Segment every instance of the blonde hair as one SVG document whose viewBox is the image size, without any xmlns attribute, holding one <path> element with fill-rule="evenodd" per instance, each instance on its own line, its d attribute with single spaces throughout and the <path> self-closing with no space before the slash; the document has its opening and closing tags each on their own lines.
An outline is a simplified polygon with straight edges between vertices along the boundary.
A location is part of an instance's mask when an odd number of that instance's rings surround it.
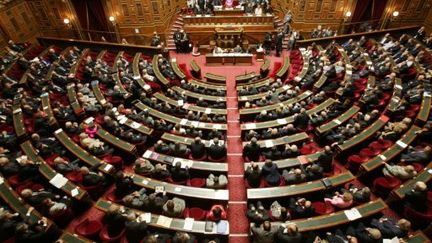
<svg viewBox="0 0 432 243">
<path fill-rule="evenodd" d="M 342 196 L 343 200 L 343 201 L 348 202 L 353 200 L 353 195 L 349 192 L 344 192 Z"/>
</svg>

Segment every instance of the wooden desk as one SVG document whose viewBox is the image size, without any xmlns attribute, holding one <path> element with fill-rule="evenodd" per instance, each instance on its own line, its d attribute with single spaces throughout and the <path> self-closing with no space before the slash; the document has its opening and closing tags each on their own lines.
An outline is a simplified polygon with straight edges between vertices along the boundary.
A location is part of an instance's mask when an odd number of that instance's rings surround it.
<svg viewBox="0 0 432 243">
<path fill-rule="evenodd" d="M 431 94 L 427 92 L 423 92 L 423 97 L 420 109 L 416 118 L 415 123 L 419 125 L 424 125 L 427 121 L 430 114 L 431 108 L 432 99 L 431 98 Z"/>
<path fill-rule="evenodd" d="M 70 105 L 74 111 L 75 115 L 80 116 L 84 114 L 85 114 L 85 112 L 78 101 L 74 83 L 67 85 L 67 94 Z"/>
<path fill-rule="evenodd" d="M 169 122 L 176 124 L 180 124 L 187 127 L 195 127 L 203 129 L 214 130 L 212 129 L 223 130 L 227 130 L 227 125 L 225 124 L 212 123 L 208 123 L 196 121 L 191 121 L 186 119 L 182 119 L 174 116 L 169 115 L 159 111 L 147 106 L 141 102 L 139 101 L 135 103 L 135 107 L 136 107 L 141 110 L 148 110 L 150 115 L 154 116 L 158 118 L 163 119 Z"/>
<path fill-rule="evenodd" d="M 76 78 L 77 71 L 83 60 L 87 57 L 90 52 L 90 49 L 87 48 L 83 50 L 78 60 L 72 65 L 70 70 L 70 74 L 73 74 Z"/>
<path fill-rule="evenodd" d="M 107 103 L 107 101 L 101 91 L 99 85 L 99 81 L 97 80 L 93 80 L 91 83 L 92 90 L 95 97 L 99 104 L 102 104 L 100 105 L 105 106 Z"/>
<path fill-rule="evenodd" d="M 411 235 L 409 235 L 409 238 L 404 240 L 408 243 L 430 243 L 431 241 L 422 231 L 418 230 Z"/>
<path fill-rule="evenodd" d="M 250 81 L 252 79 L 258 76 L 257 75 L 255 72 L 251 72 L 243 75 L 239 75 L 235 77 L 236 83 L 246 83 Z"/>
<path fill-rule="evenodd" d="M 21 217 L 32 224 L 37 224 L 39 220 L 41 220 L 43 216 L 36 210 L 34 209 L 30 211 L 30 206 L 24 202 L 24 201 L 9 185 L 4 177 L 0 173 L 0 196 L 7 205 L 15 212 L 19 213 L 20 217 Z M 53 225 L 52 221 L 48 219 L 47 226 L 45 229 L 45 232 L 49 231 Z"/>
<path fill-rule="evenodd" d="M 176 58 L 172 58 L 170 61 L 170 64 L 175 74 L 181 79 L 186 79 L 186 75 L 182 72 L 178 65 Z"/>
<path fill-rule="evenodd" d="M 38 169 L 41 174 L 50 182 L 53 178 L 59 174 L 59 173 L 52 168 L 43 158 L 39 156 L 30 141 L 26 141 L 20 145 L 21 149 L 25 154 L 28 158 L 34 162 L 39 162 L 40 164 Z M 67 181 L 65 185 L 60 188 L 63 192 L 69 196 L 78 199 L 76 200 L 81 200 L 87 196 L 86 191 L 81 189 L 80 187 L 69 181 Z"/>
<path fill-rule="evenodd" d="M 141 52 L 137 52 L 134 57 L 133 64 L 133 69 L 134 79 L 140 86 L 143 90 L 146 90 L 150 88 L 150 86 L 146 84 L 141 75 L 139 67 L 140 57 L 141 59 L 142 54 Z"/>
<path fill-rule="evenodd" d="M 114 80 L 116 85 L 118 86 L 120 91 L 123 95 L 124 99 L 127 99 L 132 96 L 132 94 L 124 88 L 124 87 L 120 79 L 119 73 L 117 65 L 117 61 L 123 56 L 124 52 L 125 51 L 119 51 L 114 61 L 113 67 L 113 71 L 115 72 L 112 76 Z"/>
<path fill-rule="evenodd" d="M 184 93 L 187 97 L 189 97 L 193 98 L 197 100 L 201 98 L 204 100 L 214 102 L 226 102 L 226 97 L 216 96 L 209 95 L 205 95 L 200 93 L 196 93 L 188 90 L 183 89 L 178 86 L 174 86 L 170 88 L 180 94 Z"/>
<path fill-rule="evenodd" d="M 158 80 L 164 85 L 168 87 L 170 87 L 170 83 L 168 79 L 164 77 L 164 75 L 160 72 L 158 60 L 158 55 L 154 55 L 153 59 L 152 60 L 152 65 L 154 73 L 157 79 Z"/>
<path fill-rule="evenodd" d="M 298 184 L 277 187 L 257 188 L 251 188 L 247 189 L 247 197 L 249 200 L 254 199 L 267 199 L 283 197 L 293 196 L 305 194 L 318 191 L 324 191 L 326 188 L 321 180 L 316 180 Z M 328 178 L 331 182 L 333 187 L 338 187 L 336 186 L 342 185 L 356 178 L 350 172 L 345 172 Z"/>
<path fill-rule="evenodd" d="M 263 78 L 265 79 L 256 80 L 258 81 L 249 82 L 245 84 L 237 84 L 237 86 L 236 90 L 238 91 L 244 88 L 251 87 L 259 88 L 260 87 L 269 85 L 274 82 L 274 79 L 272 78 Z"/>
<path fill-rule="evenodd" d="M 194 111 L 202 113 L 210 114 L 227 115 L 227 110 L 225 109 L 221 109 L 211 108 L 201 107 L 193 104 L 187 103 L 182 102 L 184 101 L 178 101 L 171 99 L 173 98 L 168 97 L 163 94 L 158 92 L 159 93 L 154 93 L 153 96 L 161 101 L 166 102 L 171 105 L 175 106 L 179 106 L 186 110 Z"/>
<path fill-rule="evenodd" d="M 181 163 L 183 168 L 187 166 L 193 170 L 197 170 L 209 172 L 217 172 L 226 173 L 228 169 L 228 163 L 221 163 L 202 161 L 191 160 L 182 158 L 175 157 L 159 153 L 153 151 L 147 150 L 142 156 L 142 157 L 156 162 L 170 165 L 174 166 L 177 162 Z"/>
<path fill-rule="evenodd" d="M 345 151 L 363 142 L 372 136 L 383 127 L 387 122 L 388 118 L 384 115 L 383 115 L 379 118 L 368 127 L 365 129 L 360 133 L 346 140 L 341 144 L 337 144 L 336 148 L 341 152 Z"/>
<path fill-rule="evenodd" d="M 276 164 L 277 164 L 278 168 L 281 169 L 285 169 L 299 166 L 302 164 L 307 164 L 317 160 L 322 153 L 323 155 L 322 151 L 314 153 L 306 155 L 298 156 L 294 158 L 283 159 L 279 160 L 273 160 L 272 162 Z M 261 169 L 264 164 L 266 163 L 264 162 L 255 162 Z M 246 170 L 251 164 L 249 163 L 244 163 L 244 169 Z"/>
<path fill-rule="evenodd" d="M 309 140 L 310 138 L 307 133 L 303 132 L 299 133 L 298 133 L 273 139 L 262 140 L 258 140 L 257 143 L 262 148 L 270 148 L 274 146 L 278 146 L 280 145 L 297 143 L 302 141 Z M 243 147 L 247 144 L 251 142 L 243 142 Z"/>
<path fill-rule="evenodd" d="M 113 135 L 107 131 L 105 130 L 99 125 L 97 129 L 96 135 L 104 141 L 112 146 L 117 148 L 129 154 L 136 154 L 137 150 L 135 145 L 125 141 Z M 89 124 L 95 119 L 92 117 L 88 117 L 84 122 L 84 124 Z"/>
<path fill-rule="evenodd" d="M 42 108 L 43 110 L 47 115 L 48 119 L 52 121 L 49 125 L 51 126 L 52 125 L 56 124 L 57 122 L 52 110 L 50 102 L 49 95 L 48 93 L 44 93 L 40 95 Z"/>
<path fill-rule="evenodd" d="M 72 140 L 62 129 L 59 129 L 54 132 L 54 134 L 57 139 L 67 150 L 73 154 L 78 158 L 89 165 L 90 166 L 94 166 L 98 164 L 100 164 L 101 165 L 97 168 L 102 172 L 110 174 L 114 169 L 113 165 L 108 164 L 96 157 L 92 155 L 91 155 L 85 150 L 77 144 L 74 142 Z"/>
<path fill-rule="evenodd" d="M 279 126 L 287 124 L 294 122 L 294 118 L 295 114 L 285 118 L 280 119 L 254 123 L 245 123 L 241 124 L 241 130 L 265 129 L 266 128 Z M 309 110 L 305 110 L 308 115 L 314 114 L 321 111 L 330 106 L 336 102 L 337 101 L 332 98 L 330 98 L 325 101 L 319 105 Z M 307 90 L 305 93 L 308 92 Z"/>
<path fill-rule="evenodd" d="M 90 240 L 76 234 L 67 232 L 64 232 L 60 237 L 58 240 L 61 240 L 66 243 L 94 243 L 94 241 Z"/>
<path fill-rule="evenodd" d="M 220 83 L 216 83 L 205 81 L 195 79 L 191 79 L 188 81 L 191 85 L 195 85 L 203 88 L 217 90 L 221 90 L 226 91 L 226 84 Z"/>
<path fill-rule="evenodd" d="M 228 201 L 229 195 L 228 190 L 212 189 L 192 187 L 174 184 L 169 183 L 142 176 L 137 174 L 133 174 L 133 180 L 136 185 L 146 188 L 150 190 L 155 190 L 156 187 L 163 186 L 165 191 L 170 194 L 177 195 L 181 197 L 196 198 L 201 199 L 221 201 Z"/>
<path fill-rule="evenodd" d="M 288 222 L 292 222 L 296 224 L 299 231 L 303 232 L 328 228 L 346 224 L 353 221 L 346 216 L 345 211 L 348 210 L 343 210 L 331 214 L 313 217 L 306 219 L 301 219 L 286 221 Z M 388 208 L 387 204 L 381 199 L 377 199 L 368 203 L 365 203 L 353 208 L 357 209 L 361 216 L 360 220 L 383 211 Z M 272 225 L 274 227 L 279 227 L 282 222 L 273 222 Z"/>
<path fill-rule="evenodd" d="M 140 123 L 134 121 L 130 119 L 123 115 L 117 115 L 114 117 L 118 120 L 119 124 L 128 126 L 130 128 L 145 135 L 150 135 L 153 133 L 153 129 L 150 128 Z"/>
<path fill-rule="evenodd" d="M 207 81 L 221 83 L 226 83 L 226 77 L 224 76 L 210 73 L 206 73 L 205 75 L 205 79 L 206 77 Z"/>
<path fill-rule="evenodd" d="M 12 104 L 12 109 L 13 115 L 12 115 L 15 133 L 16 134 L 18 139 L 22 139 L 27 136 L 27 134 L 24 122 L 23 113 L 21 107 L 21 98 L 19 98 L 15 97 L 14 102 L 13 106 Z"/>
<path fill-rule="evenodd" d="M 270 68 L 270 64 L 271 62 L 267 57 L 264 62 L 261 66 L 260 69 L 260 73 L 261 77 L 264 77 L 268 75 Z"/>
<path fill-rule="evenodd" d="M 225 220 L 220 221 L 226 224 L 226 231 L 217 233 L 217 226 L 215 222 L 213 222 L 213 231 L 205 231 L 207 221 L 200 221 L 194 220 L 191 229 L 185 229 L 186 225 L 185 219 L 177 218 L 172 218 L 160 215 L 149 213 L 135 209 L 124 207 L 128 210 L 133 211 L 138 215 L 146 214 L 150 217 L 150 221 L 146 222 L 149 226 L 161 229 L 165 229 L 178 232 L 188 232 L 196 234 L 217 235 L 229 235 L 229 223 Z M 102 200 L 104 199 L 99 199 L 96 203 L 95 207 L 104 212 L 107 212 L 111 206 L 111 205 L 115 204 L 110 201 Z"/>
<path fill-rule="evenodd" d="M 161 139 L 172 142 L 177 143 L 179 143 L 187 145 L 191 145 L 194 141 L 195 139 L 191 137 L 186 137 L 182 136 L 167 132 L 163 132 L 165 133 L 161 136 Z M 200 141 L 204 143 L 206 147 L 210 147 L 212 143 L 211 144 L 211 140 L 206 140 L 200 139 L 202 140 Z M 219 140 L 220 145 L 224 145 L 225 143 L 225 141 L 221 140 Z"/>
<path fill-rule="evenodd" d="M 390 200 L 394 199 L 398 200 L 402 200 L 405 196 L 406 193 L 412 190 L 417 182 L 421 181 L 427 184 L 432 178 L 432 163 L 431 161 L 419 174 L 418 172 L 417 176 L 412 179 L 407 181 L 401 185 L 397 188 L 393 189 L 391 193 L 390 194 Z"/>
<path fill-rule="evenodd" d="M 252 65 L 253 63 L 253 55 L 251 54 L 214 54 L 208 53 L 210 54 L 206 54 L 206 64 L 209 65 L 223 65 L 227 64 L 236 65 Z"/>
<path fill-rule="evenodd" d="M 195 78 L 201 78 L 201 69 L 199 65 L 197 64 L 195 60 L 191 60 L 190 63 L 192 74 Z"/>
<path fill-rule="evenodd" d="M 409 146 L 414 140 L 417 137 L 416 132 L 421 130 L 421 128 L 415 125 L 413 125 L 403 136 L 402 138 L 401 138 L 389 148 L 381 153 L 381 154 L 361 164 L 361 172 L 369 172 L 392 160 L 395 157 L 405 150 L 405 145 Z"/>
<path fill-rule="evenodd" d="M 276 77 L 279 78 L 283 79 L 287 73 L 289 68 L 290 62 L 290 60 L 288 56 L 287 56 L 283 58 L 285 59 L 284 60 L 283 63 L 281 67 L 276 74 Z"/>
<path fill-rule="evenodd" d="M 240 115 L 258 114 L 262 112 L 264 110 L 268 111 L 277 109 L 281 107 L 281 105 L 286 105 L 293 104 L 297 102 L 299 102 L 307 98 L 313 94 L 313 92 L 308 90 L 298 95 L 297 96 L 279 103 L 259 107 L 247 108 L 240 109 Z M 240 101 L 244 101 L 246 100 L 242 100 Z M 288 86 L 283 86 L 286 87 Z M 245 98 L 240 98 L 243 99 Z"/>
<path fill-rule="evenodd" d="M 340 115 L 336 118 L 316 128 L 316 130 L 318 134 L 322 134 L 331 130 L 337 127 L 343 123 L 347 121 L 356 114 L 357 114 L 358 111 L 360 111 L 360 107 L 353 105 L 355 106 L 350 107 L 349 109 Z"/>
</svg>

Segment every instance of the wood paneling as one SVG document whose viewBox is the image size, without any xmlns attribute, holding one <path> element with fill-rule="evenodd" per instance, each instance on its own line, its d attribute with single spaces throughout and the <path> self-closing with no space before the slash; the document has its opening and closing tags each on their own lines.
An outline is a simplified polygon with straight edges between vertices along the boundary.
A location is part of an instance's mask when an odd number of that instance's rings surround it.
<svg viewBox="0 0 432 243">
<path fill-rule="evenodd" d="M 6 38 L 8 38 L 18 42 L 22 42 L 32 40 L 34 40 L 37 33 L 39 29 L 32 14 L 30 9 L 25 1 L 15 1 L 5 7 L 0 9 L 0 24 Z"/>
</svg>

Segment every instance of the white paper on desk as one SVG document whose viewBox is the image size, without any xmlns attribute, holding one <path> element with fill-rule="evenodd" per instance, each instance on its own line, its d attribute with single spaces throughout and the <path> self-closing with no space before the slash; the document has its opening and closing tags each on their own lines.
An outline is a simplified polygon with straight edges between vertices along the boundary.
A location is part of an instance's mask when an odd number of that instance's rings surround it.
<svg viewBox="0 0 432 243">
<path fill-rule="evenodd" d="M 215 199 L 218 200 L 224 200 L 227 196 L 226 191 L 224 190 L 216 190 L 215 193 Z"/>
<path fill-rule="evenodd" d="M 349 210 L 345 210 L 344 212 L 346 216 L 348 219 L 349 220 L 355 220 L 361 218 L 362 216 L 359 211 L 355 208 L 353 208 Z"/>
<path fill-rule="evenodd" d="M 73 188 L 75 189 L 71 190 L 71 196 L 73 197 L 77 197 L 75 196 L 79 195 L 79 191 L 78 188 Z"/>
<path fill-rule="evenodd" d="M 371 67 L 372 63 L 371 61 L 367 61 L 366 63 L 369 67 L 370 65 Z"/>
<path fill-rule="evenodd" d="M 273 141 L 271 140 L 265 140 L 264 144 L 265 142 L 265 147 L 268 148 L 274 147 L 273 146 Z"/>
<path fill-rule="evenodd" d="M 176 192 L 181 192 L 182 190 L 182 188 L 180 187 L 175 187 L 174 190 Z"/>
<path fill-rule="evenodd" d="M 377 156 L 383 161 L 387 160 L 387 157 L 381 154 Z"/>
<path fill-rule="evenodd" d="M 217 224 L 217 233 L 220 234 L 225 234 L 227 230 L 228 226 L 227 221 L 219 221 Z"/>
<path fill-rule="evenodd" d="M 131 127 L 135 129 L 138 129 L 141 125 L 141 124 L 134 121 L 131 123 Z"/>
<path fill-rule="evenodd" d="M 94 121 L 94 118 L 92 117 L 87 118 L 84 122 L 84 123 L 89 124 Z"/>
<path fill-rule="evenodd" d="M 285 85 L 282 87 L 284 90 L 287 90 L 291 87 L 289 85 Z"/>
<path fill-rule="evenodd" d="M 218 124 L 214 124 L 213 127 L 213 128 L 218 130 L 222 129 L 222 125 Z"/>
<path fill-rule="evenodd" d="M 210 108 L 206 108 L 205 111 L 206 114 L 210 114 L 212 111 L 212 109 Z"/>
<path fill-rule="evenodd" d="M 138 80 L 142 78 L 139 76 L 134 76 L 133 78 L 134 80 Z"/>
<path fill-rule="evenodd" d="M 184 228 L 186 230 L 187 230 L 191 231 L 193 227 L 194 222 L 194 218 L 185 218 L 184 223 L 183 229 Z"/>
<path fill-rule="evenodd" d="M 340 123 L 342 122 L 337 119 L 335 119 L 334 122 L 338 125 L 342 124 Z"/>
<path fill-rule="evenodd" d="M 177 103 L 178 106 L 183 106 L 184 102 L 183 100 L 178 100 Z"/>
<path fill-rule="evenodd" d="M 424 97 L 431 97 L 431 93 L 429 92 L 425 92 L 424 95 Z"/>
<path fill-rule="evenodd" d="M 20 113 L 22 111 L 21 108 L 19 108 L 15 110 L 14 109 L 13 114 Z"/>
<path fill-rule="evenodd" d="M 406 148 L 408 145 L 403 142 L 400 140 L 399 140 L 395 143 L 398 145 L 402 148 Z"/>
<path fill-rule="evenodd" d="M 284 119 L 277 119 L 277 123 L 281 125 L 287 124 L 287 121 Z"/>
<path fill-rule="evenodd" d="M 113 166 L 110 164 L 106 164 L 104 168 L 104 170 L 108 172 L 109 171 L 110 171 Z"/>
<path fill-rule="evenodd" d="M 400 85 L 395 85 L 395 88 L 398 89 L 402 90 L 402 86 Z"/>
<path fill-rule="evenodd" d="M 187 121 L 189 120 L 185 119 L 181 119 L 180 124 L 183 125 L 187 124 Z"/>
<path fill-rule="evenodd" d="M 348 75 L 352 75 L 352 71 L 351 70 L 347 70 L 346 72 Z"/>
<path fill-rule="evenodd" d="M 249 100 L 248 99 L 248 97 L 246 96 L 240 96 L 240 100 L 243 101 Z"/>
<path fill-rule="evenodd" d="M 152 151 L 148 150 L 143 154 L 144 159 L 145 158 L 150 158 L 151 154 L 152 156 Z"/>
<path fill-rule="evenodd" d="M 199 122 L 197 121 L 193 121 L 192 120 L 191 125 L 196 128 L 199 126 Z"/>
<path fill-rule="evenodd" d="M 297 76 L 293 79 L 298 82 L 301 81 L 302 78 L 298 76 Z"/>
<path fill-rule="evenodd" d="M 172 220 L 173 219 L 165 216 L 161 215 L 158 218 L 158 219 L 156 223 L 157 224 L 166 228 L 169 228 L 171 224 Z"/>
<path fill-rule="evenodd" d="M 4 178 L 2 177 L 0 177 L 0 185 L 4 183 Z"/>
<path fill-rule="evenodd" d="M 63 187 L 68 181 L 67 177 L 66 179 L 62 174 L 57 173 L 49 182 L 54 186 L 59 189 Z"/>
<path fill-rule="evenodd" d="M 398 238 L 399 237 L 395 237 L 391 239 L 383 239 L 383 243 L 399 243 L 400 242 Z"/>
<path fill-rule="evenodd" d="M 256 124 L 254 123 L 248 123 L 246 124 L 245 125 L 246 129 L 255 129 L 256 128 Z"/>
<path fill-rule="evenodd" d="M 146 185 L 150 182 L 148 180 L 144 179 L 142 180 L 142 184 Z"/>
<path fill-rule="evenodd" d="M 432 169 L 428 169 L 427 172 L 430 174 L 432 174 Z M 1 183 L 0 182 L 0 184 L 1 184 Z"/>
<path fill-rule="evenodd" d="M 142 221 L 143 221 L 147 223 L 150 223 L 151 221 L 151 213 L 144 213 L 140 215 L 141 222 Z"/>
<path fill-rule="evenodd" d="M 182 160 L 181 163 L 181 168 L 187 168 L 185 167 L 191 168 L 193 164 L 193 161 L 189 160 Z"/>
<path fill-rule="evenodd" d="M 119 124 L 123 124 L 129 119 L 126 117 L 124 117 L 119 120 Z"/>
</svg>

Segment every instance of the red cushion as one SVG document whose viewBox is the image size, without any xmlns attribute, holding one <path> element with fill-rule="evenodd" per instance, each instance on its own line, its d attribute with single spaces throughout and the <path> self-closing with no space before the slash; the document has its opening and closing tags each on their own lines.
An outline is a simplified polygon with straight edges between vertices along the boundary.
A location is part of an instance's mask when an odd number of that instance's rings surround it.
<svg viewBox="0 0 432 243">
<path fill-rule="evenodd" d="M 206 213 L 206 211 L 202 209 L 197 207 L 194 207 L 189 209 L 189 217 L 194 218 L 196 220 L 201 220 L 205 219 Z"/>
</svg>

